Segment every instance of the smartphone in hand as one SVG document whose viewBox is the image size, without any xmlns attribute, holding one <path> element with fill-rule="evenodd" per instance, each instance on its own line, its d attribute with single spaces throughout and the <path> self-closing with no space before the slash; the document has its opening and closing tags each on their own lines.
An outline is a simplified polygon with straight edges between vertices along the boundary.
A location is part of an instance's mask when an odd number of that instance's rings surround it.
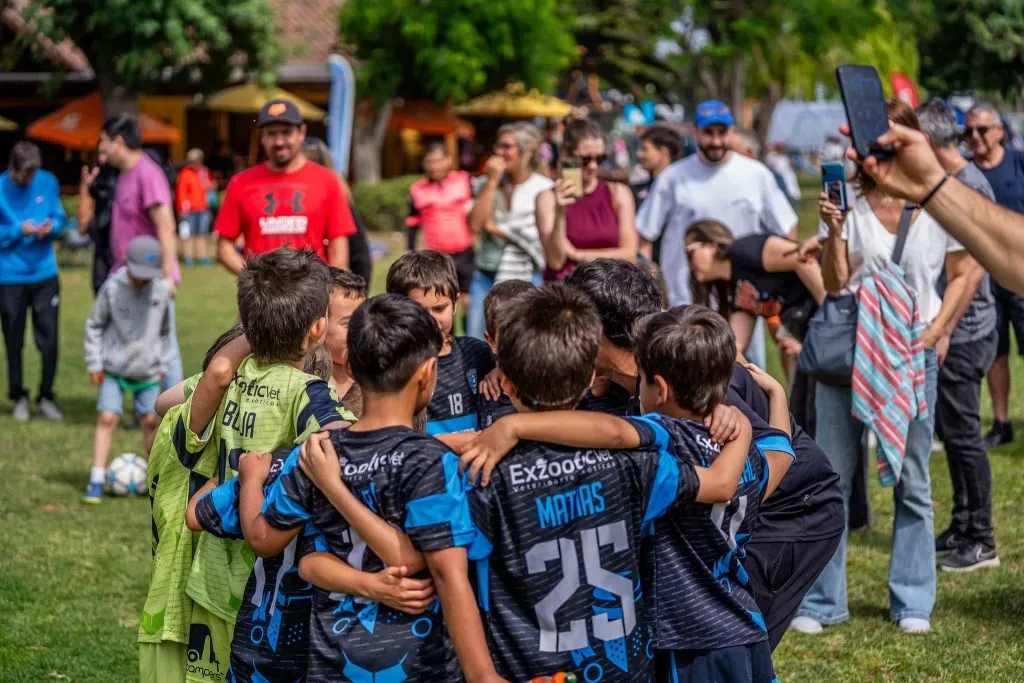
<svg viewBox="0 0 1024 683">
<path fill-rule="evenodd" d="M 890 147 L 885 147 L 877 145 L 877 139 L 889 130 L 889 120 L 882 85 L 877 71 L 873 66 L 846 64 L 837 68 L 836 75 L 850 129 L 854 148 L 862 159 L 871 156 L 886 159 L 894 156 L 894 150 Z"/>
<path fill-rule="evenodd" d="M 834 204 L 838 209 L 844 213 L 848 211 L 847 186 L 845 175 L 845 165 L 841 162 L 826 162 L 821 165 L 823 191 L 827 194 L 830 202 Z"/>
</svg>

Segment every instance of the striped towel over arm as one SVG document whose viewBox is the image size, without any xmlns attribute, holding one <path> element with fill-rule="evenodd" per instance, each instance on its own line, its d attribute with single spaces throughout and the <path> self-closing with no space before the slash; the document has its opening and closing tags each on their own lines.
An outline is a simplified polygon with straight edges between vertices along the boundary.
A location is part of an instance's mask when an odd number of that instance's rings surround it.
<svg viewBox="0 0 1024 683">
<path fill-rule="evenodd" d="M 858 292 L 858 320 L 852 382 L 852 414 L 876 434 L 878 441 L 876 456 L 879 482 L 884 486 L 893 486 L 899 482 L 911 420 L 927 418 L 929 408 L 925 397 L 925 357 L 922 339 L 923 327 L 914 293 L 905 282 L 902 268 L 888 260 L 861 283 Z"/>
</svg>

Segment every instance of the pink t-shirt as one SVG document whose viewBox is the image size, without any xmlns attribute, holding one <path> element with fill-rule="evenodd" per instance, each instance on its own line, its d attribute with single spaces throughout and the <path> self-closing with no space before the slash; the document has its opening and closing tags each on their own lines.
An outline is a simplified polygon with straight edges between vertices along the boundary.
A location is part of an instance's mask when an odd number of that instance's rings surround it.
<svg viewBox="0 0 1024 683">
<path fill-rule="evenodd" d="M 171 206 L 171 193 L 166 177 L 161 167 L 144 153 L 133 168 L 119 175 L 112 207 L 110 241 L 111 253 L 113 262 L 110 273 L 125 265 L 127 247 L 131 240 L 140 235 L 148 235 L 157 238 L 157 231 L 150 219 L 148 211 L 152 207 L 163 204 Z M 176 258 L 171 277 L 175 283 L 180 282 L 180 274 Z"/>
</svg>

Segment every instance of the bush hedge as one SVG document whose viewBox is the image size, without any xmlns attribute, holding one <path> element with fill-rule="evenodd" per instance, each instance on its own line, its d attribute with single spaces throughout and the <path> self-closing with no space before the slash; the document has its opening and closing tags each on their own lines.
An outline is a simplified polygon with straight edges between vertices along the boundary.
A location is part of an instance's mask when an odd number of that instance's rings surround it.
<svg viewBox="0 0 1024 683">
<path fill-rule="evenodd" d="M 359 183 L 353 187 L 353 201 L 368 230 L 379 232 L 401 231 L 405 229 L 404 222 L 409 210 L 409 189 L 412 183 L 422 176 L 416 175 L 408 175 L 372 183 Z"/>
</svg>

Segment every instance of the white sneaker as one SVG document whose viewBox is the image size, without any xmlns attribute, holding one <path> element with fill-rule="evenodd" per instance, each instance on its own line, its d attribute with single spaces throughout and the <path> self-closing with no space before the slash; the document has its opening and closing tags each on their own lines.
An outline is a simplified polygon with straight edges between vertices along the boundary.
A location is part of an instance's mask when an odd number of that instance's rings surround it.
<svg viewBox="0 0 1024 683">
<path fill-rule="evenodd" d="M 930 623 L 927 619 L 915 618 L 904 618 L 899 621 L 899 626 L 903 633 L 910 635 L 927 633 L 931 630 Z"/>
<path fill-rule="evenodd" d="M 13 415 L 14 420 L 18 422 L 27 422 L 30 418 L 30 405 L 28 397 L 23 397 L 14 402 Z"/>
<path fill-rule="evenodd" d="M 48 399 L 40 399 L 37 405 L 38 413 L 44 418 L 53 421 L 64 421 L 64 416 L 62 413 L 57 407 L 54 402 Z"/>
<path fill-rule="evenodd" d="M 797 616 L 790 624 L 788 628 L 793 631 L 805 634 L 820 634 L 823 630 L 822 624 L 818 621 L 810 617 L 802 616 Z"/>
</svg>

